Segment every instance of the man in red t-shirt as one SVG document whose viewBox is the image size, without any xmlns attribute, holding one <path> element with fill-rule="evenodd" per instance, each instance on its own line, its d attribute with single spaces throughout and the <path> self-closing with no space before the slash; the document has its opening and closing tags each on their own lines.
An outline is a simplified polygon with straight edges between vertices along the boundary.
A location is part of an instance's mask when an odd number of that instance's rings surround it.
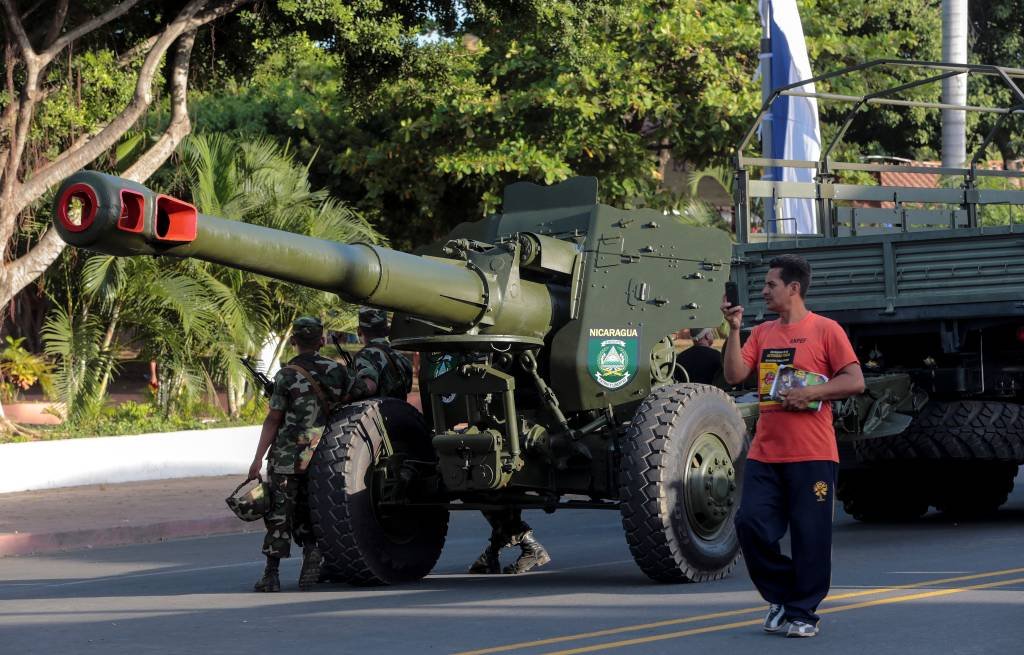
<svg viewBox="0 0 1024 655">
<path fill-rule="evenodd" d="M 739 334 L 744 310 L 723 300 L 722 309 L 731 329 L 725 346 L 724 374 L 728 384 L 740 384 L 756 372 L 760 411 L 755 436 L 745 466 L 741 503 L 734 523 L 751 579 L 770 606 L 763 625 L 767 632 L 777 632 L 788 623 L 788 637 L 811 637 L 818 633 L 816 609 L 830 586 L 833 503 L 838 466 L 838 454 L 830 401 L 856 395 L 864 391 L 864 379 L 858 360 L 844 331 L 836 322 L 808 311 L 804 303 L 811 276 L 810 265 L 801 257 L 789 254 L 771 259 L 762 292 L 768 312 L 778 313 L 779 318 L 756 326 L 741 349 Z M 782 554 L 779 543 L 789 529 L 792 557 Z"/>
</svg>

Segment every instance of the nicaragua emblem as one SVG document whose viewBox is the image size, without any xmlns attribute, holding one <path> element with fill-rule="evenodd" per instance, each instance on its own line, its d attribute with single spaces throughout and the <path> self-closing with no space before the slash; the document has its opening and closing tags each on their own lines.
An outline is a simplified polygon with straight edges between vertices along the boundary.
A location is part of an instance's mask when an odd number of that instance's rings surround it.
<svg viewBox="0 0 1024 655">
<path fill-rule="evenodd" d="M 828 494 L 828 486 L 826 482 L 822 481 L 819 481 L 814 484 L 813 491 L 816 497 L 818 502 L 825 502 Z"/>
<path fill-rule="evenodd" d="M 591 328 L 589 332 L 588 363 L 588 370 L 592 377 L 602 386 L 611 389 L 616 389 L 624 386 L 634 379 L 638 367 L 639 333 L 638 328 Z"/>
</svg>

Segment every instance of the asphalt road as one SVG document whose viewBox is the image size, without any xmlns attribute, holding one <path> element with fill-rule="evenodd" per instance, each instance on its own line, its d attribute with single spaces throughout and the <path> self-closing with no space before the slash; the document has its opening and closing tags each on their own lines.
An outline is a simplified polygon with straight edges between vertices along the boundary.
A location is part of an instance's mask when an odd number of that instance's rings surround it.
<svg viewBox="0 0 1024 655">
<path fill-rule="evenodd" d="M 932 513 L 914 524 L 873 526 L 858 523 L 841 513 L 836 520 L 832 593 L 822 606 L 821 634 L 812 640 L 793 640 L 759 631 L 764 605 L 748 581 L 742 565 L 725 581 L 696 585 L 662 585 L 649 582 L 631 561 L 616 512 L 580 510 L 527 516 L 554 558 L 548 567 L 524 576 L 470 576 L 462 573 L 483 547 L 487 532 L 484 521 L 474 513 L 454 514 L 447 546 L 434 574 L 420 583 L 400 587 L 363 589 L 331 584 L 309 593 L 296 592 L 297 557 L 282 564 L 284 593 L 255 594 L 248 591 L 262 569 L 258 535 L 234 535 L 53 555 L 0 559 L 0 654 L 290 653 L 343 655 L 361 653 L 506 653 L 510 655 L 589 652 L 633 654 L 702 652 L 764 655 L 797 651 L 865 655 L 936 653 L 1024 653 L 1024 488 L 1018 488 L 1000 514 L 989 521 L 955 524 Z"/>
</svg>

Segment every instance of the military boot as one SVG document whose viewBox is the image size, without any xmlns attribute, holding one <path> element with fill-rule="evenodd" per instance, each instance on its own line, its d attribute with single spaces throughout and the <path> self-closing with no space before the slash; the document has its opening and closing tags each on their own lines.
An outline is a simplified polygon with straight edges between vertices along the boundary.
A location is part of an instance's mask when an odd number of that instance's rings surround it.
<svg viewBox="0 0 1024 655">
<path fill-rule="evenodd" d="M 304 548 L 303 559 L 298 582 L 298 586 L 300 590 L 304 591 L 312 589 L 320 580 L 321 569 L 323 560 L 322 554 L 316 546 L 308 546 Z"/>
<path fill-rule="evenodd" d="M 503 573 L 508 574 L 517 574 L 524 573 L 534 568 L 542 566 L 550 562 L 551 558 L 540 542 L 534 538 L 532 530 L 528 530 L 514 538 L 521 549 L 521 554 L 514 563 L 504 568 Z"/>
<path fill-rule="evenodd" d="M 254 585 L 254 591 L 259 592 L 280 592 L 279 569 L 279 565 L 280 559 L 272 556 L 267 556 L 267 563 L 262 576 L 258 582 Z"/>
<path fill-rule="evenodd" d="M 513 540 L 506 537 L 502 531 L 493 528 L 488 546 L 486 549 L 470 567 L 468 572 L 471 574 L 500 574 L 501 570 L 499 558 L 500 552 L 503 548 L 514 545 Z"/>
<path fill-rule="evenodd" d="M 471 566 L 468 572 L 471 574 L 496 574 L 501 572 L 500 565 L 499 556 L 501 545 L 496 546 L 493 539 L 486 549 Z"/>
</svg>

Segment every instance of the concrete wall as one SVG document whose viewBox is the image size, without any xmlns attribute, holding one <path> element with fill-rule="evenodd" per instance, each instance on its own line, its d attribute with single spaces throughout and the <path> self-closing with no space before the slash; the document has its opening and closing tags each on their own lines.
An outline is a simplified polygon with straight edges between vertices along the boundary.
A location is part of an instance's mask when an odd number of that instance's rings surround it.
<svg viewBox="0 0 1024 655">
<path fill-rule="evenodd" d="M 233 474 L 245 474 L 252 460 L 259 437 L 260 426 L 241 427 L 173 432 L 130 436 L 102 437 L 6 444 L 0 445 L 0 493 L 94 484 Z"/>
</svg>

